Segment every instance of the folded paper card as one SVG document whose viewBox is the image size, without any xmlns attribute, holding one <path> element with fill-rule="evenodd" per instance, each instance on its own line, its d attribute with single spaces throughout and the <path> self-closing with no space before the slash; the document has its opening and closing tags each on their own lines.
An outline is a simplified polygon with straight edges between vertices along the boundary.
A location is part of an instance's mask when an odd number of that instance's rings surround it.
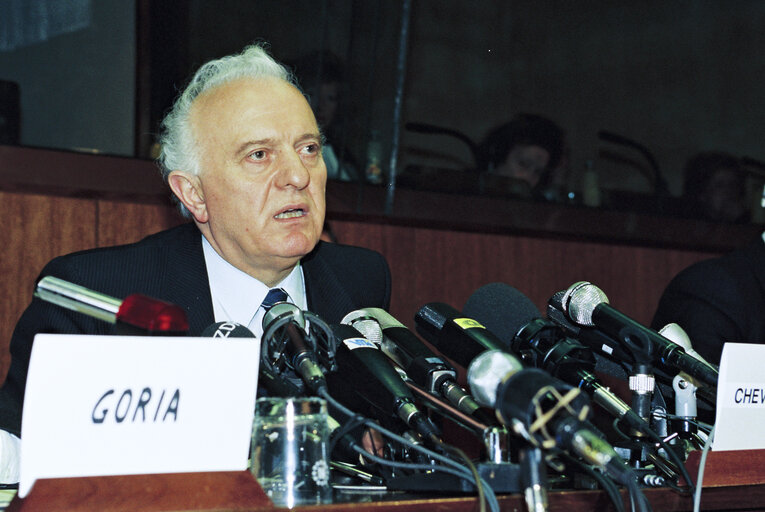
<svg viewBox="0 0 765 512">
<path fill-rule="evenodd" d="M 35 338 L 28 375 L 22 423 L 21 467 L 19 495 L 24 498 L 37 478 L 245 470 L 247 464 L 257 382 L 259 344 L 253 339 L 230 339 L 219 341 L 208 338 L 107 336 L 38 334 Z"/>
<path fill-rule="evenodd" d="M 765 345 L 754 344 L 726 343 L 722 353 L 718 385 L 714 443 L 712 448 L 716 451 L 760 449 L 765 449 L 765 374 Z"/>
</svg>

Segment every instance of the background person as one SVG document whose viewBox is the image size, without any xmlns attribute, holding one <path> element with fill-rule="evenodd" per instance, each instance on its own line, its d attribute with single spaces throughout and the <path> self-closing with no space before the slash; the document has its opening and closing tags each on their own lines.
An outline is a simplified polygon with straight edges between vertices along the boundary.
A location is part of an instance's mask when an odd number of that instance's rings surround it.
<svg viewBox="0 0 765 512">
<path fill-rule="evenodd" d="M 561 159 L 564 149 L 564 131 L 552 121 L 540 115 L 521 113 L 508 122 L 493 129 L 478 147 L 478 171 L 509 177 L 526 183 L 530 194 L 540 196 L 539 192 L 548 185 L 551 170 L 556 168 Z"/>
<path fill-rule="evenodd" d="M 710 363 L 719 364 L 724 342 L 749 343 L 765 343 L 765 231 L 762 236 L 746 247 L 732 252 L 721 257 L 698 262 L 680 272 L 665 289 L 652 322 L 652 328 L 657 330 L 670 323 L 677 323 L 686 331 L 695 350 Z"/>
<path fill-rule="evenodd" d="M 740 223 L 748 222 L 750 216 L 746 186 L 746 172 L 739 159 L 727 153 L 721 152 L 701 152 L 689 158 L 684 167 L 684 186 L 683 195 L 688 205 L 690 216 L 709 220 Z"/>
</svg>

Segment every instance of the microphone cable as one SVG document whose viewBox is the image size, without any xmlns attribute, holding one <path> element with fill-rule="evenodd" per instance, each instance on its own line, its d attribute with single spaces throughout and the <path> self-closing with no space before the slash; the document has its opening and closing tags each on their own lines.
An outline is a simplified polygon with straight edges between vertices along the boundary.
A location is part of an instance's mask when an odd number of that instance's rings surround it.
<svg viewBox="0 0 765 512">
<path fill-rule="evenodd" d="M 705 443 L 700 459 L 697 482 L 693 500 L 694 504 L 694 512 L 699 512 L 700 506 L 702 488 L 702 484 L 705 466 L 708 453 L 710 450 L 713 442 L 715 430 L 714 425 Z"/>
<path fill-rule="evenodd" d="M 667 444 L 665 440 L 660 437 L 654 430 L 649 428 L 640 430 L 649 437 L 660 447 L 666 452 L 674 467 L 669 469 L 672 471 L 665 471 L 665 473 L 674 472 L 675 467 L 680 473 L 688 484 L 689 489 L 684 489 L 677 485 L 665 480 L 665 485 L 683 495 L 694 495 L 694 486 L 686 467 L 683 461 L 673 448 Z M 615 418 L 612 425 L 614 431 L 628 441 L 633 441 L 634 439 L 626 434 L 619 428 L 618 424 L 621 419 Z M 669 418 L 673 415 L 665 415 L 663 417 Z M 671 462 L 667 460 L 665 463 Z"/>
<path fill-rule="evenodd" d="M 593 479 L 597 481 L 606 493 L 614 506 L 617 512 L 626 512 L 624 506 L 621 495 L 615 482 L 603 473 L 596 470 L 591 466 L 574 457 L 565 451 L 556 449 L 555 455 L 568 463 L 576 466 Z"/>
<path fill-rule="evenodd" d="M 485 509 L 485 503 L 489 504 L 490 509 L 494 512 L 499 512 L 499 505 L 493 490 L 490 486 L 477 472 L 474 466 L 470 471 L 455 461 L 424 447 L 415 444 L 376 423 L 368 418 L 364 418 L 364 425 L 381 433 L 391 439 L 420 452 L 450 467 L 415 464 L 392 461 L 371 454 L 359 447 L 353 448 L 365 457 L 377 463 L 394 467 L 415 469 L 431 471 L 440 470 L 470 481 L 475 483 L 479 496 L 479 505 L 483 512 Z M 363 417 L 344 406 L 329 395 L 325 388 L 318 393 L 341 412 L 350 418 Z M 439 443 L 442 448 L 447 445 Z"/>
<path fill-rule="evenodd" d="M 643 432 L 660 446 L 667 454 L 669 458 L 677 468 L 688 486 L 688 489 L 683 489 L 678 486 L 668 486 L 683 494 L 688 494 L 692 496 L 695 494 L 695 488 L 684 462 L 673 448 L 666 443 L 653 429 L 644 429 Z"/>
</svg>

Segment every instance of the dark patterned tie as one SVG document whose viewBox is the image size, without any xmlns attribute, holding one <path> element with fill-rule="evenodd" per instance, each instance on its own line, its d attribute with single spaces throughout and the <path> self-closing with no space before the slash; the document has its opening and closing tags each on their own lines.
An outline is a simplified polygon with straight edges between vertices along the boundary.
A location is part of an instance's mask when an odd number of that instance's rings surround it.
<svg viewBox="0 0 765 512">
<path fill-rule="evenodd" d="M 278 302 L 282 302 L 287 300 L 288 296 L 286 292 L 281 288 L 275 288 L 269 290 L 261 305 L 266 312 Z"/>
</svg>

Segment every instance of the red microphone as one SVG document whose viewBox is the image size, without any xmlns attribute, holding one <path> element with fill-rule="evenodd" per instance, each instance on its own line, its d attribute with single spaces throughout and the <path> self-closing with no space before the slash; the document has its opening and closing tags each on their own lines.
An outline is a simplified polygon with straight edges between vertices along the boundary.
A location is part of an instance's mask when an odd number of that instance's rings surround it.
<svg viewBox="0 0 765 512">
<path fill-rule="evenodd" d="M 188 332 L 188 323 L 186 312 L 179 306 L 140 294 L 131 294 L 123 300 L 114 298 L 52 276 L 46 276 L 38 282 L 34 295 L 43 300 L 71 310 L 76 311 L 115 325 L 117 334 L 148 335 L 180 335 Z"/>
</svg>

